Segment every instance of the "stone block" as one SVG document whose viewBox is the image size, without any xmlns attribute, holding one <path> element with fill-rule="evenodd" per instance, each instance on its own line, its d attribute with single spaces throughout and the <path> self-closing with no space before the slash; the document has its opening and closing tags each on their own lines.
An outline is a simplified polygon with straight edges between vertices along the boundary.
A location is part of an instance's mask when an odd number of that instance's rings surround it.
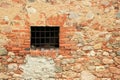
<svg viewBox="0 0 120 80">
<path fill-rule="evenodd" d="M 88 71 L 82 71 L 81 74 L 81 80 L 89 80 L 87 79 L 92 80 L 96 80 L 96 78 L 93 74 Z"/>
<path fill-rule="evenodd" d="M 3 47 L 0 47 L 0 56 L 4 56 L 8 54 L 7 50 Z"/>
<path fill-rule="evenodd" d="M 113 64 L 114 62 L 114 60 L 113 59 L 105 58 L 101 61 L 105 64 Z"/>
</svg>

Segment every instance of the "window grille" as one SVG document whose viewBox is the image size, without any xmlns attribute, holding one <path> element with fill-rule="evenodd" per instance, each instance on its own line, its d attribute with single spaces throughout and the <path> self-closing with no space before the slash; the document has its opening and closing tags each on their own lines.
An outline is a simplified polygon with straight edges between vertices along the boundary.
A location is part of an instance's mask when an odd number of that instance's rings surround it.
<svg viewBox="0 0 120 80">
<path fill-rule="evenodd" d="M 48 27 L 40 26 L 42 27 L 36 26 L 31 26 L 31 48 L 35 49 L 38 48 L 59 48 L 59 27 L 55 27 L 51 26 L 53 27 L 47 26 Z"/>
</svg>

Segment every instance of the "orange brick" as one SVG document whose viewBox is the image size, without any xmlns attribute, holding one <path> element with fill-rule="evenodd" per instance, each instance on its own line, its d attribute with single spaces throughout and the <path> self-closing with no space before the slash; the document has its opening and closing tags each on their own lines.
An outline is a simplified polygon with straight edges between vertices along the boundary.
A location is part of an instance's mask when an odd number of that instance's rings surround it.
<svg viewBox="0 0 120 80">
<path fill-rule="evenodd" d="M 21 0 L 11 0 L 14 2 L 19 3 L 23 3 L 23 1 Z"/>
<path fill-rule="evenodd" d="M 12 30 L 12 32 L 18 32 L 20 30 Z"/>
<path fill-rule="evenodd" d="M 12 47 L 12 50 L 15 51 L 20 51 L 22 49 L 18 47 Z"/>
<path fill-rule="evenodd" d="M 18 70 L 15 70 L 14 73 L 19 74 L 23 73 L 23 70 L 22 72 L 19 68 Z"/>
<path fill-rule="evenodd" d="M 30 43 L 22 43 L 24 44 L 20 45 L 22 48 L 30 48 Z"/>
<path fill-rule="evenodd" d="M 25 40 L 25 43 L 30 43 L 30 40 Z"/>
<path fill-rule="evenodd" d="M 60 44 L 60 46 L 72 46 L 72 44 Z"/>
<path fill-rule="evenodd" d="M 20 55 L 25 55 L 30 53 L 30 51 L 28 51 L 24 50 L 24 47 L 23 50 L 20 51 L 19 50 Z"/>
<path fill-rule="evenodd" d="M 4 20 L 0 20 L 0 24 L 3 25 L 9 24 L 8 23 L 8 22 Z"/>
<path fill-rule="evenodd" d="M 55 58 L 56 58 L 56 54 L 54 53 L 53 52 L 50 56 L 50 57 Z"/>
<path fill-rule="evenodd" d="M 16 27 L 20 26 L 20 23 L 18 22 L 14 22 L 14 24 Z"/>
<path fill-rule="evenodd" d="M 40 51 L 38 50 L 31 50 L 30 52 L 31 56 L 40 56 Z"/>
<path fill-rule="evenodd" d="M 69 38 L 61 38 L 60 36 L 60 41 L 69 41 Z"/>
<path fill-rule="evenodd" d="M 30 43 L 24 43 L 24 45 L 30 45 Z"/>
<path fill-rule="evenodd" d="M 14 20 L 21 20 L 20 16 L 16 15 L 14 18 Z"/>
</svg>

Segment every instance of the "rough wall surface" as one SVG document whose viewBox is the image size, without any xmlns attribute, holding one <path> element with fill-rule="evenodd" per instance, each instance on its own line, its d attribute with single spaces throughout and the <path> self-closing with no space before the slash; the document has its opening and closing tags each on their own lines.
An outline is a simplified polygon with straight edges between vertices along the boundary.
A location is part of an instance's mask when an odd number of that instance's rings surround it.
<svg viewBox="0 0 120 80">
<path fill-rule="evenodd" d="M 51 57 L 55 64 L 55 75 L 54 79 L 57 80 L 120 80 L 120 0 L 0 0 L 0 79 L 4 79 L 15 80 L 21 77 L 22 74 L 26 75 L 27 71 L 25 66 L 22 70 L 19 65 L 23 65 L 28 66 L 29 61 L 32 57 L 28 58 L 28 63 L 26 61 L 26 55 L 28 54 L 32 56 L 42 56 L 44 61 L 46 57 Z M 60 46 L 58 50 L 31 50 L 30 47 L 30 26 L 60 26 Z M 33 64 L 36 64 L 38 66 L 37 61 L 41 60 L 41 59 L 34 58 L 37 59 L 36 63 L 33 59 Z M 45 64 L 49 64 L 49 61 L 45 61 Z M 45 71 L 41 71 L 42 74 Z M 46 78 L 41 80 L 47 80 Z M 32 68 L 31 66 L 27 69 Z"/>
<path fill-rule="evenodd" d="M 22 80 L 26 79 L 37 80 L 55 80 L 55 65 L 54 61 L 50 58 L 38 57 L 34 57 L 26 56 L 26 59 L 24 59 L 28 62 L 26 64 L 22 65 L 20 65 L 20 68 L 23 69 L 23 73 L 21 77 L 22 78 L 24 79 Z"/>
</svg>

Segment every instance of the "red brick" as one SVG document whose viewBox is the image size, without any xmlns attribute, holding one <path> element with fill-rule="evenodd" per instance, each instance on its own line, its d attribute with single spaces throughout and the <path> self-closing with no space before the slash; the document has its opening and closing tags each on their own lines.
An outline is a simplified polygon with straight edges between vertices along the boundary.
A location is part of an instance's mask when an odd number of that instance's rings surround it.
<svg viewBox="0 0 120 80">
<path fill-rule="evenodd" d="M 29 51 L 22 50 L 18 53 L 23 54 L 29 54 L 31 52 Z"/>
<path fill-rule="evenodd" d="M 70 41 L 69 38 L 61 38 L 63 36 L 60 36 L 60 42 L 61 41 L 66 41 L 64 42 Z"/>
<path fill-rule="evenodd" d="M 18 47 L 12 47 L 12 50 L 15 51 L 20 51 L 22 49 Z"/>
<path fill-rule="evenodd" d="M 25 22 L 25 26 L 31 27 L 30 26 L 30 22 L 26 20 Z"/>
<path fill-rule="evenodd" d="M 21 20 L 20 16 L 16 15 L 14 18 L 14 20 Z"/>
<path fill-rule="evenodd" d="M 22 72 L 19 68 L 18 70 L 15 70 L 14 73 L 19 74 L 23 73 L 23 70 Z"/>
<path fill-rule="evenodd" d="M 8 23 L 8 22 L 4 20 L 0 20 L 0 24 L 3 25 L 9 24 Z"/>
<path fill-rule="evenodd" d="M 31 32 L 27 29 L 21 29 L 19 30 L 17 31 L 19 32 Z"/>
<path fill-rule="evenodd" d="M 21 0 L 12 0 L 13 2 L 18 3 L 23 3 L 23 1 Z"/>
<path fill-rule="evenodd" d="M 66 20 L 66 15 L 60 15 L 56 16 L 52 16 L 47 19 L 47 21 L 46 21 L 48 25 L 60 25 L 60 26 L 64 25 L 64 24 Z"/>
<path fill-rule="evenodd" d="M 72 46 L 72 44 L 60 44 L 60 46 Z"/>
<path fill-rule="evenodd" d="M 40 56 L 40 51 L 38 50 L 31 50 L 30 52 L 31 56 Z"/>
<path fill-rule="evenodd" d="M 25 43 L 30 43 L 30 40 L 25 40 Z"/>
<path fill-rule="evenodd" d="M 12 30 L 12 32 L 19 32 L 19 30 Z"/>
<path fill-rule="evenodd" d="M 19 27 L 17 26 L 21 26 L 20 22 L 14 22 L 14 26 Z"/>
<path fill-rule="evenodd" d="M 50 56 L 50 57 L 55 58 L 56 58 L 56 54 L 54 53 L 53 52 Z"/>
<path fill-rule="evenodd" d="M 31 44 L 29 43 L 25 43 L 22 45 L 26 45 L 27 46 Z"/>
<path fill-rule="evenodd" d="M 20 47 L 25 48 L 29 48 L 30 47 L 30 43 L 29 45 L 22 44 L 21 46 L 20 44 Z"/>
</svg>

